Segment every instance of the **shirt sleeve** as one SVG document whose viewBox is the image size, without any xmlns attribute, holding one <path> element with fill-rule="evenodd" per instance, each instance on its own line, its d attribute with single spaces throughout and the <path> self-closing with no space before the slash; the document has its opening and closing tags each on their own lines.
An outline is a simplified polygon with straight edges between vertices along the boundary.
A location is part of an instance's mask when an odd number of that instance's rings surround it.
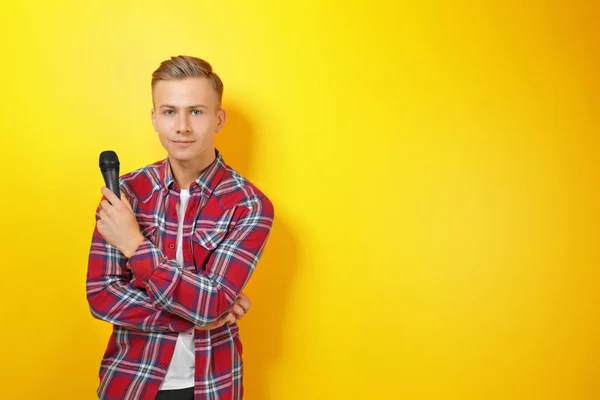
<svg viewBox="0 0 600 400">
<path fill-rule="evenodd" d="M 149 240 L 144 240 L 129 260 L 129 266 L 137 280 L 144 282 L 149 296 L 153 303 L 162 309 L 188 320 L 199 326 L 208 325 L 229 309 L 249 280 L 262 254 L 272 227 L 274 216 L 273 206 L 269 198 L 263 197 L 248 206 L 234 227 L 221 242 L 210 256 L 204 274 L 197 274 L 183 270 L 174 260 L 167 257 Z"/>
<path fill-rule="evenodd" d="M 118 249 L 106 242 L 95 226 L 90 249 L 86 282 L 86 294 L 91 313 L 95 318 L 129 329 L 148 332 L 183 332 L 193 328 L 193 324 L 182 318 L 160 309 L 153 303 L 145 291 L 131 284 L 132 273 L 126 269 L 127 259 Z M 96 221 L 100 218 L 96 211 Z"/>
</svg>

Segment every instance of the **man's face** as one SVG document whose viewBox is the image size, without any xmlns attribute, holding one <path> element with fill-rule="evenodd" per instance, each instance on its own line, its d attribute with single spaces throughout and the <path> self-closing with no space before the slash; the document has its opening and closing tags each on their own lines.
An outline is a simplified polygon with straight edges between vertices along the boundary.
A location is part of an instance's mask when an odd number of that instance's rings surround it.
<svg viewBox="0 0 600 400">
<path fill-rule="evenodd" d="M 162 144 L 167 151 L 170 158 L 181 162 L 200 161 L 204 158 L 214 156 L 214 135 L 221 130 L 225 120 L 225 113 L 220 107 L 218 96 L 207 78 L 188 78 L 180 80 L 165 80 L 157 82 L 153 90 L 153 99 L 152 122 Z"/>
</svg>

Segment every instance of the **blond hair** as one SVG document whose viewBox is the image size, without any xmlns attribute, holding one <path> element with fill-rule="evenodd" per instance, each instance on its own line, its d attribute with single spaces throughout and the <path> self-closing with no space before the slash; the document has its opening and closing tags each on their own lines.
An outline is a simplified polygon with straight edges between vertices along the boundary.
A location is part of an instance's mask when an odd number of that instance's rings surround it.
<svg viewBox="0 0 600 400">
<path fill-rule="evenodd" d="M 213 88 L 218 95 L 219 105 L 222 101 L 223 91 L 223 83 L 218 75 L 212 71 L 212 66 L 206 61 L 196 57 L 179 55 L 171 58 L 172 59 L 163 61 L 157 69 L 153 72 L 151 86 L 153 90 L 158 81 L 164 80 L 176 80 L 188 78 L 205 77 L 209 80 Z"/>
</svg>

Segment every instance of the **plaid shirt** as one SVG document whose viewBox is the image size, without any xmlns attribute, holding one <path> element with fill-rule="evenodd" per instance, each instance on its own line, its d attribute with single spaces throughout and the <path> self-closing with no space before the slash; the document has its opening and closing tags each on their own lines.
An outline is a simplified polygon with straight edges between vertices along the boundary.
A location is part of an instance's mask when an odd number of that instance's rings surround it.
<svg viewBox="0 0 600 400">
<path fill-rule="evenodd" d="M 273 206 L 269 199 L 248 181 L 225 164 L 220 153 L 216 151 L 216 160 L 189 188 L 191 197 L 184 217 L 182 242 L 184 265 L 180 267 L 176 261 L 176 244 L 178 221 L 176 209 L 180 192 L 174 179 L 168 158 L 123 176 L 120 181 L 121 189 L 130 202 L 145 240 L 129 259 L 103 239 L 96 228 L 91 242 L 86 285 L 88 302 L 93 316 L 114 325 L 99 371 L 100 382 L 97 392 L 101 399 L 154 399 L 168 369 L 179 332 L 195 332 L 195 400 L 208 399 L 242 399 L 242 347 L 236 323 L 212 330 L 196 330 L 193 326 L 204 326 L 218 319 L 234 302 L 248 281 L 258 262 L 270 233 L 274 216 Z"/>
</svg>

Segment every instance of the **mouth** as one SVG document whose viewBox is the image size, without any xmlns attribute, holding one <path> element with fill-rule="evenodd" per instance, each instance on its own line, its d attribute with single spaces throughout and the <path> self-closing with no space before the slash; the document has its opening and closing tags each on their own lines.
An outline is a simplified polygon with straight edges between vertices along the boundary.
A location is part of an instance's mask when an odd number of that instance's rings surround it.
<svg viewBox="0 0 600 400">
<path fill-rule="evenodd" d="M 183 145 L 190 144 L 194 143 L 194 141 L 186 140 L 172 140 L 172 144 L 173 143 L 180 145 Z"/>
</svg>

